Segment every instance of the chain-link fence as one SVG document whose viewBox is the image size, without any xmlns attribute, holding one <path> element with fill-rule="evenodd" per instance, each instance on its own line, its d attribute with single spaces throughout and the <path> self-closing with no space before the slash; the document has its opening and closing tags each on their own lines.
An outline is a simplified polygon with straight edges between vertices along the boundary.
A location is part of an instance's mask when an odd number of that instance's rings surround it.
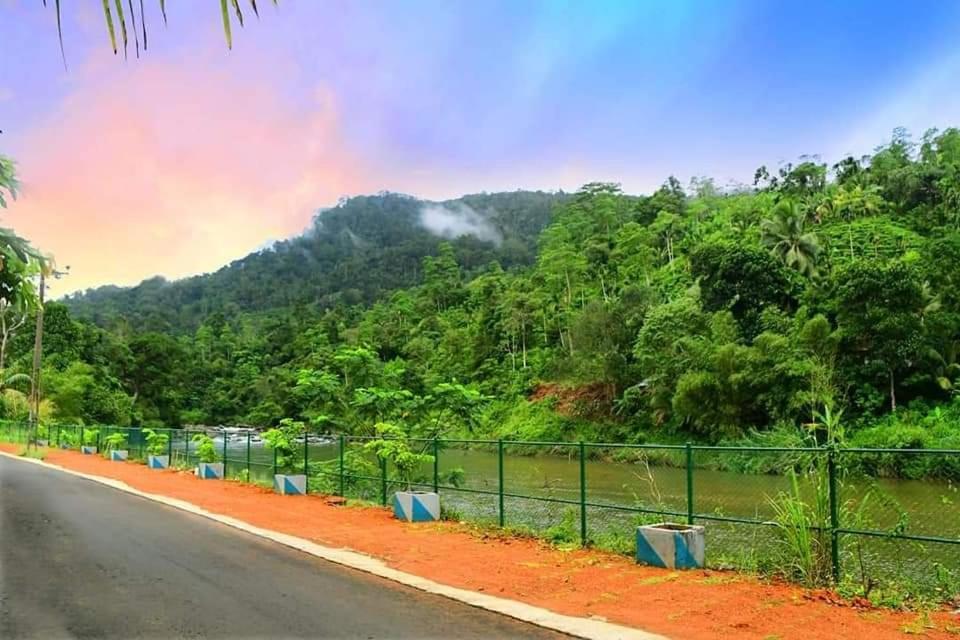
<svg viewBox="0 0 960 640">
<path fill-rule="evenodd" d="M 792 533 L 803 530 L 819 553 L 814 565 L 795 568 L 808 580 L 811 572 L 826 580 L 847 577 L 869 587 L 870 581 L 893 580 L 922 589 L 956 589 L 960 582 L 960 450 L 734 447 L 693 445 L 651 445 L 451 439 L 411 440 L 411 448 L 430 457 L 406 480 L 371 449 L 369 437 L 306 435 L 294 442 L 292 454 L 280 457 L 253 431 L 154 430 L 162 436 L 150 443 L 143 430 L 107 427 L 52 426 L 42 433 L 49 446 L 76 448 L 84 444 L 106 455 L 107 446 L 125 446 L 130 460 L 145 460 L 150 453 L 167 455 L 173 468 L 190 469 L 200 462 L 223 462 L 225 478 L 270 486 L 276 473 L 305 474 L 308 491 L 388 504 L 394 491 L 408 488 L 439 493 L 445 518 L 497 526 L 546 538 L 559 544 L 590 545 L 625 553 L 633 553 L 637 525 L 666 521 L 706 525 L 708 561 L 712 566 L 775 570 L 782 567 Z M 26 444 L 30 433 L 23 424 L 2 423 L 0 439 Z M 202 439 L 210 440 L 201 452 Z"/>
</svg>

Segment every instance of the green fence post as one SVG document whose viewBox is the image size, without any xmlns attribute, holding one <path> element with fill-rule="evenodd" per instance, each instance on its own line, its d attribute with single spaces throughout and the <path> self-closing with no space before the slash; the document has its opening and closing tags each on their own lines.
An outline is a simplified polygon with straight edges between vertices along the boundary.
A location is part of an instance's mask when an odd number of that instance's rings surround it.
<svg viewBox="0 0 960 640">
<path fill-rule="evenodd" d="M 248 431 L 246 441 L 246 478 L 247 482 L 251 482 L 251 432 Z"/>
<path fill-rule="evenodd" d="M 581 546 L 587 546 L 587 522 L 586 499 L 586 475 L 585 452 L 585 442 L 579 441 L 579 459 L 580 481 L 580 528 Z"/>
<path fill-rule="evenodd" d="M 439 452 L 438 439 L 436 435 L 433 439 L 433 489 L 434 493 L 439 493 Z"/>
<path fill-rule="evenodd" d="M 168 463 L 168 468 L 173 468 L 173 436 L 172 429 L 167 429 L 168 443 L 167 451 Z"/>
<path fill-rule="evenodd" d="M 503 440 L 499 438 L 498 443 L 498 521 L 501 528 L 505 527 L 504 496 L 504 459 Z"/>
<path fill-rule="evenodd" d="M 381 502 L 383 506 L 387 506 L 387 462 L 385 458 L 381 458 Z"/>
<path fill-rule="evenodd" d="M 101 431 L 99 428 L 96 433 L 96 450 L 97 454 L 101 454 Z"/>
<path fill-rule="evenodd" d="M 184 451 L 185 465 L 189 468 L 190 464 L 189 457 L 189 453 L 190 433 L 188 428 L 184 432 L 184 438 L 185 444 Z"/>
<path fill-rule="evenodd" d="M 686 481 L 687 503 L 687 525 L 694 525 L 694 496 L 693 473 L 693 451 L 691 443 L 687 442 L 685 446 L 686 456 Z"/>
<path fill-rule="evenodd" d="M 59 424 L 57 424 L 56 429 L 56 448 L 60 448 L 60 436 L 61 428 Z"/>
<path fill-rule="evenodd" d="M 839 584 L 841 573 L 839 542 L 839 531 L 840 526 L 836 463 L 835 454 L 835 447 L 831 446 L 827 452 L 830 517 L 831 539 L 831 555 L 833 576 L 835 583 Z"/>
<path fill-rule="evenodd" d="M 228 439 L 225 430 L 222 434 L 223 440 L 222 455 L 224 468 L 223 473 L 224 480 L 227 478 L 227 468 L 228 464 L 227 457 L 227 447 Z"/>
<path fill-rule="evenodd" d="M 303 469 L 303 473 L 305 476 L 305 493 L 309 493 L 308 482 L 308 462 L 309 458 L 308 441 L 308 436 L 305 432 L 304 437 L 304 452 Z"/>
<path fill-rule="evenodd" d="M 272 478 L 271 482 L 275 482 L 275 477 L 277 474 L 277 468 L 278 460 L 277 451 L 277 447 L 272 447 L 273 455 L 273 474 L 274 478 Z"/>
<path fill-rule="evenodd" d="M 339 494 L 341 497 L 345 497 L 345 488 L 344 465 L 345 443 L 345 436 L 341 433 L 339 437 Z"/>
</svg>

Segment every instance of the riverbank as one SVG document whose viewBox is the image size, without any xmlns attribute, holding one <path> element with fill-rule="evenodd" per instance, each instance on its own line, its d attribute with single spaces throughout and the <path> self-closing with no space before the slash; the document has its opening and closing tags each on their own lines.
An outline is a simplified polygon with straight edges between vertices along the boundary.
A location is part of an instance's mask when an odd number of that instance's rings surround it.
<svg viewBox="0 0 960 640">
<path fill-rule="evenodd" d="M 833 638 L 871 635 L 871 639 L 900 638 L 909 630 L 934 638 L 949 638 L 960 632 L 960 617 L 946 612 L 923 615 L 847 605 L 831 594 L 758 579 L 732 572 L 706 571 L 679 573 L 638 566 L 622 556 L 590 550 L 560 550 L 530 539 L 496 535 L 456 523 L 409 525 L 394 520 L 386 509 L 333 506 L 321 496 L 294 498 L 275 495 L 267 490 L 242 483 L 202 481 L 183 471 L 153 471 L 134 463 L 115 463 L 70 451 L 49 450 L 45 460 L 69 469 L 120 480 L 139 490 L 185 500 L 203 508 L 266 528 L 333 546 L 346 547 L 382 559 L 392 567 L 448 585 L 522 601 L 568 615 L 596 617 L 670 636 L 696 639 L 729 636 L 745 638 Z M 0 445 L 4 451 L 16 452 L 16 445 Z"/>
</svg>

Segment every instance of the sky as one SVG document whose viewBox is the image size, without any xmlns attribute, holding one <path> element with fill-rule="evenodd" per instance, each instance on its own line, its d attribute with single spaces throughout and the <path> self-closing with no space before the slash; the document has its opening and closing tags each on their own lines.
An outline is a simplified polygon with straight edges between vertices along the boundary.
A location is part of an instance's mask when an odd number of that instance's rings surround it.
<svg viewBox="0 0 960 640">
<path fill-rule="evenodd" d="M 618 182 L 630 193 L 649 193 L 668 177 L 712 176 L 719 185 L 750 182 L 754 169 L 817 155 L 827 162 L 872 151 L 902 125 L 919 137 L 928 128 L 960 125 L 960 3 L 922 0 L 906 3 L 883 0 L 833 2 L 560 0 L 410 1 L 280 0 L 278 8 L 263 0 L 227 50 L 216 0 L 166 0 L 168 24 L 164 27 L 157 0 L 144 0 L 149 45 L 139 58 L 112 54 L 99 1 L 64 2 L 63 25 L 66 68 L 60 54 L 54 11 L 39 0 L 0 0 L 0 153 L 16 159 L 23 192 L 0 219 L 56 258 L 71 274 L 55 284 L 54 296 L 106 284 L 130 285 L 157 274 L 174 279 L 211 270 L 306 228 L 317 209 L 335 204 L 340 197 L 389 190 L 438 200 L 475 192 L 522 189 L 573 190 L 593 180 Z"/>
</svg>

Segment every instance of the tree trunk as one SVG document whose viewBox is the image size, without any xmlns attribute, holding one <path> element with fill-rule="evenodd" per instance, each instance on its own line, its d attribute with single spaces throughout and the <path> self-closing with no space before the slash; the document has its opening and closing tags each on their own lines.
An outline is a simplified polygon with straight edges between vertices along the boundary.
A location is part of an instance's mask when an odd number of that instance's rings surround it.
<svg viewBox="0 0 960 640">
<path fill-rule="evenodd" d="M 41 270 L 39 289 L 39 304 L 37 310 L 34 351 L 33 356 L 31 383 L 30 412 L 30 432 L 28 440 L 28 448 L 31 442 L 35 444 L 39 419 L 40 389 L 40 370 L 42 350 L 45 280 L 45 274 Z"/>
<path fill-rule="evenodd" d="M 889 391 L 890 395 L 891 411 L 895 412 L 897 408 L 896 400 L 894 372 L 891 368 L 889 371 Z"/>
<path fill-rule="evenodd" d="M 527 368 L 527 353 L 525 335 L 525 322 L 521 322 L 521 327 L 522 335 L 521 333 L 522 353 L 522 368 L 525 369 Z"/>
</svg>

